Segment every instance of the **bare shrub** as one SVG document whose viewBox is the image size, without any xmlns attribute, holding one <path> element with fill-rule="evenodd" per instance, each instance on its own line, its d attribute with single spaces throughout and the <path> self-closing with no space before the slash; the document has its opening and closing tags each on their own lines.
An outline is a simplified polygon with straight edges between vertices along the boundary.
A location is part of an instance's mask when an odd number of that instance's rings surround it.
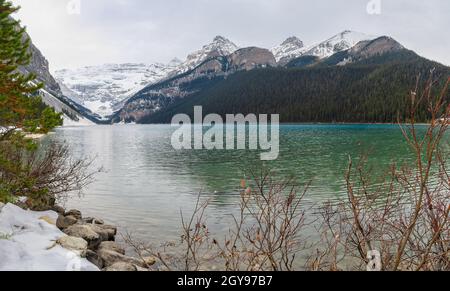
<svg viewBox="0 0 450 291">
<path fill-rule="evenodd" d="M 305 240 L 301 237 L 300 232 L 306 224 L 305 215 L 305 209 L 301 209 L 303 199 L 308 187 L 299 193 L 293 179 L 277 181 L 271 171 L 264 170 L 258 175 L 252 174 L 254 185 L 246 186 L 247 182 L 243 179 L 242 186 L 239 216 L 233 216 L 234 225 L 230 229 L 223 243 L 215 241 L 219 251 L 219 256 L 224 262 L 225 270 L 232 271 L 238 271 L 242 270 L 249 271 L 288 271 L 293 270 L 297 254 L 305 248 Z"/>
<path fill-rule="evenodd" d="M 95 171 L 91 170 L 93 159 L 77 159 L 73 158 L 67 145 L 55 142 L 53 142 L 41 150 L 34 142 L 30 142 L 30 149 L 22 146 L 17 146 L 12 142 L 4 142 L 0 145 L 2 152 L 2 160 L 0 164 L 0 172 L 1 186 L 13 197 L 23 196 L 28 198 L 27 205 L 31 208 L 37 210 L 44 210 L 49 208 L 54 205 L 56 201 L 64 202 L 70 193 L 82 194 L 81 193 L 85 186 L 92 182 L 94 176 L 99 170 Z"/>
<path fill-rule="evenodd" d="M 308 267 L 313 270 L 364 270 L 371 260 L 369 252 L 375 250 L 381 254 L 382 270 L 434 271 L 450 269 L 449 236 L 449 220 L 450 200 L 449 177 L 446 168 L 444 138 L 449 124 L 448 119 L 450 111 L 446 98 L 449 80 L 436 98 L 432 96 L 434 81 L 430 77 L 425 87 L 423 94 L 419 96 L 417 87 L 411 94 L 411 106 L 407 125 L 403 125 L 399 117 L 401 130 L 414 156 L 414 164 L 392 165 L 386 179 L 379 185 L 370 180 L 370 172 L 366 171 L 364 158 L 356 165 L 349 158 L 349 166 L 345 178 L 347 186 L 347 201 L 342 201 L 337 205 L 325 207 L 322 212 L 323 224 L 321 228 L 322 238 L 321 248 L 317 248 L 316 252 L 309 260 Z M 416 124 L 415 117 L 418 107 L 423 103 L 427 104 L 431 123 L 424 129 Z M 339 251 L 343 256 L 337 257 Z"/>
<path fill-rule="evenodd" d="M 163 267 L 163 270 L 172 271 L 180 270 L 187 271 L 199 271 L 208 266 L 216 259 L 217 255 L 214 249 L 214 241 L 212 238 L 207 226 L 205 212 L 209 205 L 209 201 L 201 202 L 201 195 L 199 195 L 196 202 L 195 208 L 192 214 L 187 220 L 181 211 L 181 219 L 182 231 L 179 242 L 165 242 L 162 246 L 158 247 L 139 241 L 135 240 L 129 232 L 123 238 L 126 244 L 131 247 L 141 260 L 145 262 L 145 257 L 152 256 L 159 260 Z"/>
<path fill-rule="evenodd" d="M 258 177 L 254 178 L 254 185 L 247 187 L 247 181 L 242 181 L 242 188 L 239 205 L 239 214 L 232 217 L 234 223 L 230 228 L 227 236 L 221 239 L 213 237 L 207 226 L 207 221 L 205 213 L 210 201 L 201 202 L 201 196 L 199 196 L 194 211 L 187 220 L 181 212 L 182 228 L 180 243 L 165 243 L 162 247 L 156 248 L 150 245 L 134 240 L 130 234 L 124 236 L 125 242 L 132 247 L 139 257 L 154 256 L 159 260 L 166 270 L 175 270 L 196 271 L 214 267 L 230 271 L 246 270 L 259 271 L 271 270 L 275 271 L 288 270 L 293 270 L 297 252 L 303 249 L 305 243 L 300 236 L 300 232 L 305 224 L 305 212 L 300 208 L 306 189 L 299 194 L 296 190 L 292 178 L 278 183 L 269 171 L 263 171 Z"/>
</svg>

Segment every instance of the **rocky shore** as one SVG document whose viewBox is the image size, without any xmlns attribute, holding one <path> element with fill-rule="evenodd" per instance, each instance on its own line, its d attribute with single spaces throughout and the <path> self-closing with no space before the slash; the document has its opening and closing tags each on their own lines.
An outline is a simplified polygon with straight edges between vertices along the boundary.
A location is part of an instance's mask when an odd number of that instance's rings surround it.
<svg viewBox="0 0 450 291">
<path fill-rule="evenodd" d="M 139 259 L 126 255 L 125 248 L 116 242 L 117 230 L 116 226 L 105 224 L 103 220 L 91 217 L 84 217 L 79 210 L 66 210 L 59 206 L 54 206 L 50 211 L 40 212 L 35 212 L 27 210 L 19 203 L 22 208 L 12 204 L 0 205 L 0 250 L 4 250 L 4 256 L 7 256 L 8 249 L 18 253 L 28 253 L 26 257 L 39 262 L 39 256 L 47 257 L 51 255 L 56 257 L 48 265 L 58 269 L 56 261 L 63 265 L 64 259 L 56 256 L 64 257 L 74 253 L 80 260 L 81 270 L 91 270 L 96 269 L 104 271 L 149 271 L 156 262 L 155 258 L 149 257 Z M 15 258 L 2 257 L 5 261 L 3 269 L 14 269 Z M 2 233 L 2 229 L 5 230 L 9 228 L 18 228 L 10 233 Z M 37 237 L 36 243 L 32 242 L 29 237 Z M 9 265 L 13 265 L 9 267 L 6 259 L 10 259 Z M 23 269 L 24 265 L 16 268 Z M 47 266 L 44 261 L 42 266 Z M 20 247 L 24 249 L 16 249 Z"/>
</svg>

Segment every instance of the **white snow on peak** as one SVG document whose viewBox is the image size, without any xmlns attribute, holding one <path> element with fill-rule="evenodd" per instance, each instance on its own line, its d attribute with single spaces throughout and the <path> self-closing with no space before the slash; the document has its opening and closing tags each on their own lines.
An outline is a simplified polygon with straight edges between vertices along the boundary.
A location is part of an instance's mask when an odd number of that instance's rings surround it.
<svg viewBox="0 0 450 291">
<path fill-rule="evenodd" d="M 297 37 L 293 36 L 285 40 L 282 44 L 271 49 L 271 51 L 275 57 L 276 61 L 278 62 L 283 59 L 293 59 L 300 56 L 304 53 L 304 45 L 302 41 Z"/>
<path fill-rule="evenodd" d="M 203 48 L 188 55 L 187 59 L 183 63 L 179 65 L 177 69 L 172 72 L 171 75 L 183 73 L 192 69 L 199 65 L 203 62 L 209 58 L 219 56 L 227 56 L 233 53 L 239 49 L 239 47 L 231 41 L 226 38 L 222 36 L 216 36 L 212 42 L 202 47 Z"/>
<path fill-rule="evenodd" d="M 316 56 L 320 58 L 325 58 L 329 57 L 334 54 L 341 51 L 347 50 L 353 47 L 358 43 L 362 41 L 375 39 L 377 37 L 354 31 L 346 30 L 318 44 L 316 44 L 306 48 L 305 49 L 302 55 L 309 55 Z"/>
<path fill-rule="evenodd" d="M 57 80 L 62 86 L 65 95 L 80 104 L 103 117 L 110 115 L 115 111 L 115 106 L 148 85 L 156 82 L 164 78 L 180 64 L 179 60 L 175 59 L 168 64 L 155 63 L 153 64 L 139 64 L 135 63 L 115 64 L 108 64 L 97 66 L 91 66 L 74 69 L 68 69 L 56 71 L 55 74 Z"/>
</svg>

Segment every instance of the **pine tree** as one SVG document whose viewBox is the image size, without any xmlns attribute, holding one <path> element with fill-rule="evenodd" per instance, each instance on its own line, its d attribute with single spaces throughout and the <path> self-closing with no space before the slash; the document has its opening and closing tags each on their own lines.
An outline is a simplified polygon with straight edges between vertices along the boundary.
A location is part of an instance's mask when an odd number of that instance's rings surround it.
<svg viewBox="0 0 450 291">
<path fill-rule="evenodd" d="M 31 58 L 29 51 L 30 40 L 25 33 L 25 29 L 21 27 L 19 22 L 10 16 L 18 10 L 18 7 L 14 7 L 10 1 L 0 0 L 0 202 L 11 201 L 17 195 L 23 195 L 26 189 L 33 189 L 38 177 L 30 173 L 32 169 L 29 163 L 29 158 L 34 156 L 38 147 L 37 143 L 27 138 L 24 133 L 46 133 L 62 123 L 61 115 L 43 104 L 38 92 L 43 85 L 37 82 L 34 74 L 22 74 L 20 68 L 28 64 Z"/>
<path fill-rule="evenodd" d="M 20 8 L 13 6 L 10 1 L 0 0 L 0 105 L 0 127 L 3 128 L 0 139 L 4 140 L 16 131 L 16 129 L 22 129 L 28 132 L 46 132 L 52 129 L 48 124 L 59 125 L 61 122 L 60 116 L 48 108 L 45 115 L 42 114 L 45 109 L 37 93 L 43 85 L 38 83 L 34 74 L 29 74 L 25 75 L 20 72 L 19 68 L 28 64 L 31 58 L 29 51 L 29 39 L 25 33 L 25 28 L 21 27 L 19 22 L 10 16 Z M 10 129 L 5 132 L 5 128 Z"/>
</svg>

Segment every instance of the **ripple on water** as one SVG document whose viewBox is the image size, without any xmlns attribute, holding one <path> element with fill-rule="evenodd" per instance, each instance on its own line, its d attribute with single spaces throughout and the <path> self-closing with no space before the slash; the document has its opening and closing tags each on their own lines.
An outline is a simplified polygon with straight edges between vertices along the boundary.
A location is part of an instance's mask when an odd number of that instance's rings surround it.
<svg viewBox="0 0 450 291">
<path fill-rule="evenodd" d="M 97 156 L 95 164 L 104 168 L 106 172 L 97 175 L 96 181 L 85 190 L 86 195 L 81 199 L 71 199 L 67 206 L 81 209 L 85 215 L 100 217 L 138 235 L 141 238 L 155 242 L 178 239 L 177 232 L 180 225 L 180 210 L 189 213 L 193 209 L 198 193 L 203 193 L 203 198 L 212 200 L 208 216 L 209 222 L 213 229 L 220 232 L 227 228 L 230 214 L 236 212 L 236 204 L 239 198 L 238 187 L 248 168 L 269 167 L 276 170 L 277 176 L 281 177 L 294 176 L 300 185 L 311 181 L 311 186 L 305 199 L 305 206 L 320 205 L 323 201 L 341 199 L 345 193 L 344 175 L 349 155 L 356 158 L 362 154 L 370 153 L 369 163 L 377 173 L 382 173 L 393 160 L 408 160 L 405 143 L 397 126 L 383 125 L 281 125 L 280 157 L 276 162 L 260 162 L 258 152 L 248 151 L 174 151 L 169 143 L 173 127 L 162 125 L 127 125 L 125 126 L 98 126 L 78 128 L 62 128 L 47 138 L 65 141 L 70 145 L 75 156 Z"/>
</svg>

